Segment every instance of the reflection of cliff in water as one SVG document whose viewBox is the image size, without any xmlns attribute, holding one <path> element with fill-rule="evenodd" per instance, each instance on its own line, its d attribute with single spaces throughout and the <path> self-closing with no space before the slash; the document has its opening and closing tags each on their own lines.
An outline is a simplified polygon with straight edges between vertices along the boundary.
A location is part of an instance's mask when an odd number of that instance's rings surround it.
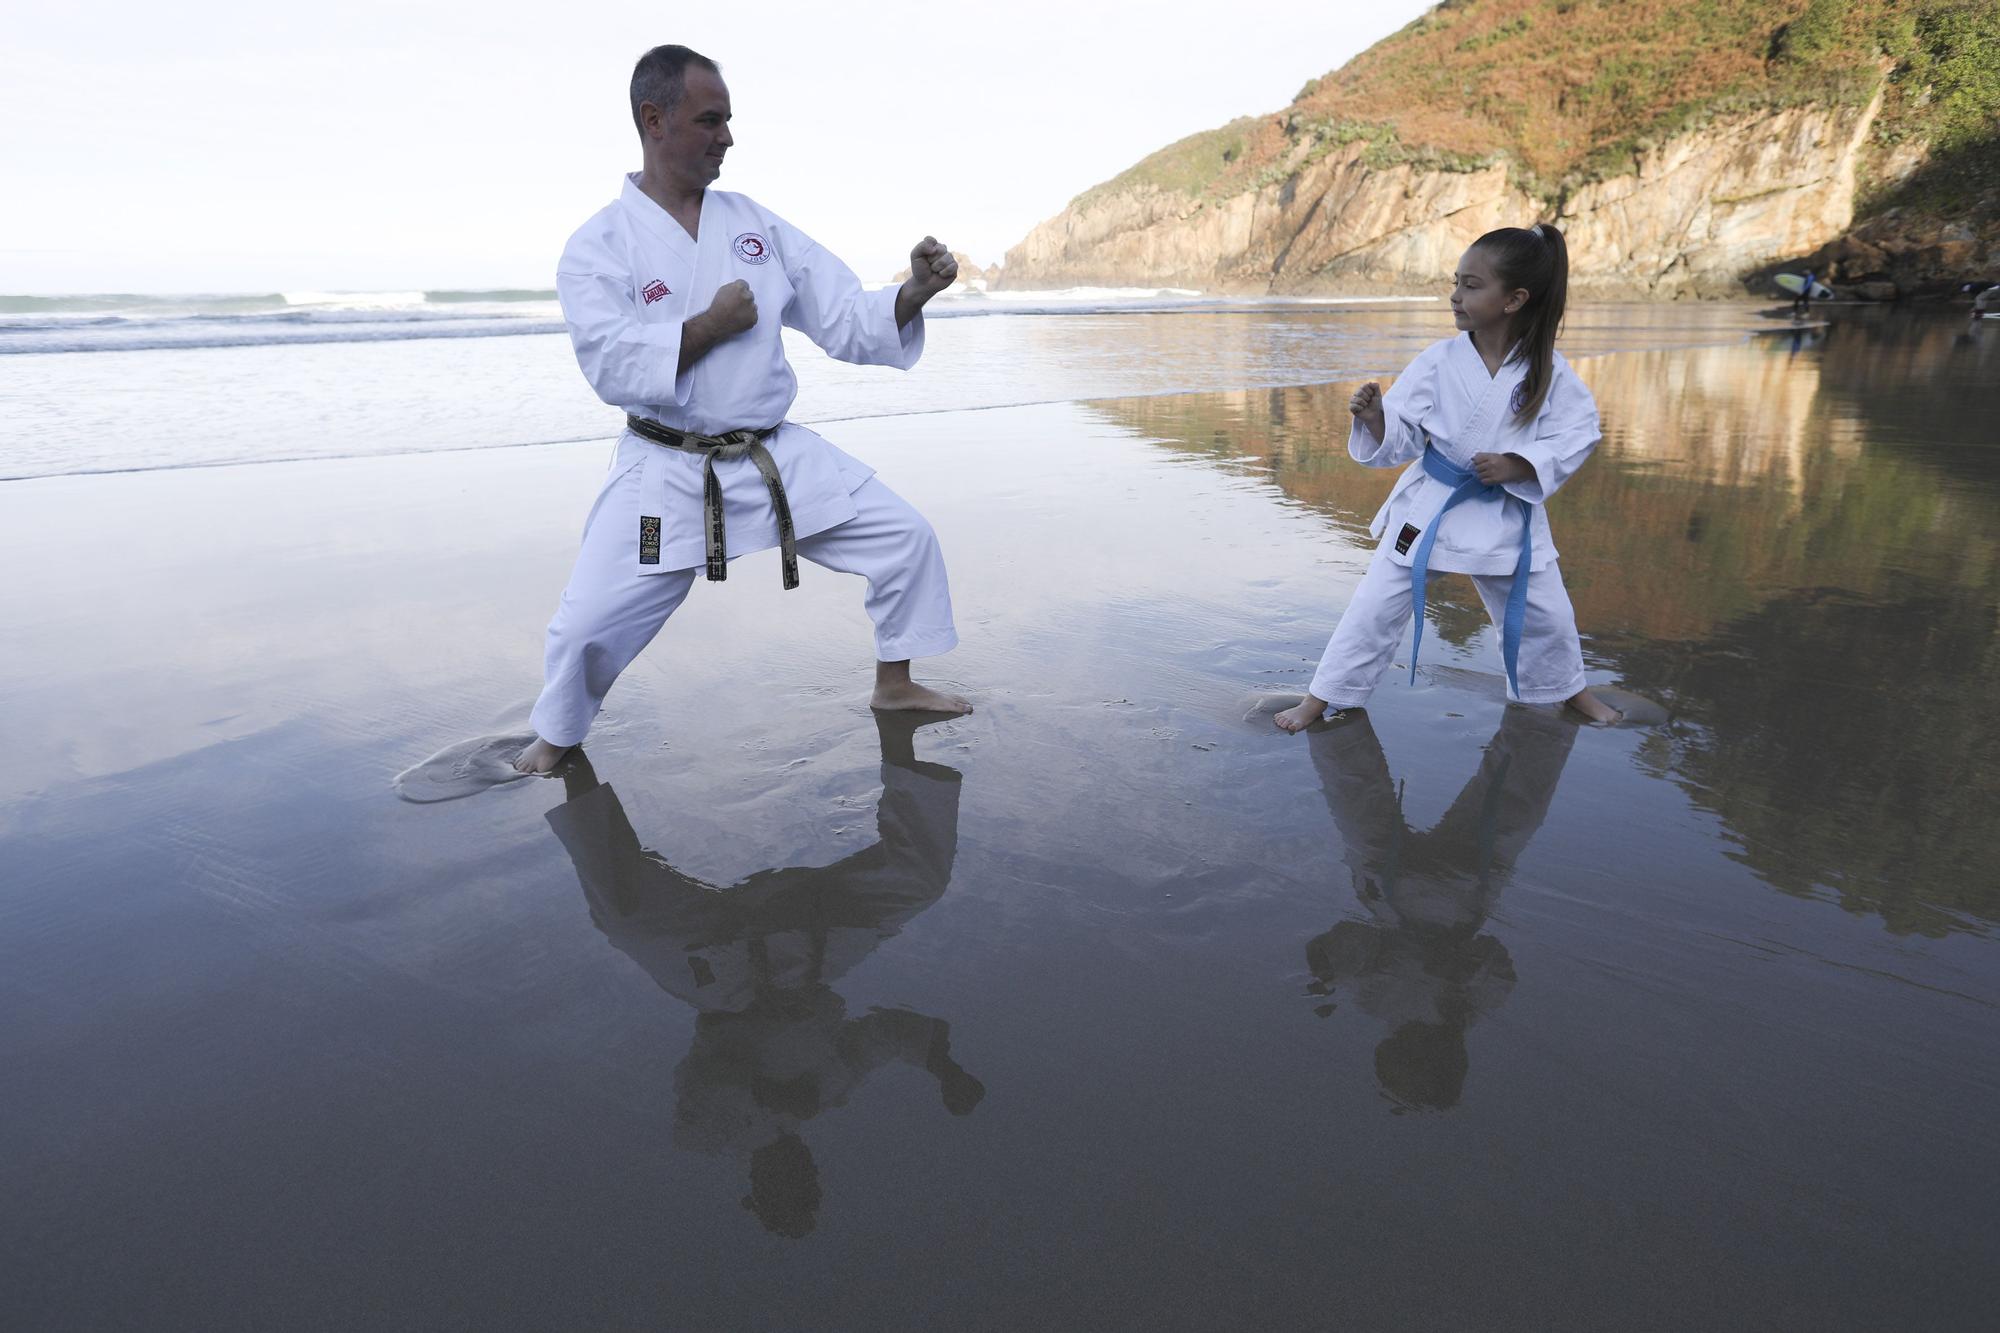
<svg viewBox="0 0 2000 1333">
<path fill-rule="evenodd" d="M 2000 856 L 1981 813 L 2000 804 L 2000 713 L 1985 696 L 2000 656 L 2000 341 L 1967 334 L 1959 317 L 1846 311 L 1821 345 L 1794 352 L 1782 336 L 1720 347 L 1627 353 L 1580 361 L 1576 368 L 1598 396 L 1607 436 L 1597 455 L 1553 503 L 1551 518 L 1590 657 L 1630 687 L 1670 703 L 1678 725 L 1648 741 L 1641 754 L 1725 820 L 1744 861 L 1771 885 L 1796 893 L 1832 892 L 1850 910 L 1880 913 L 1891 930 L 1943 933 L 1971 918 L 2000 921 Z M 1395 475 L 1359 467 L 1345 457 L 1348 384 L 1097 404 L 1095 409 L 1170 448 L 1200 452 L 1263 472 L 1357 543 Z M 1447 577 L 1431 593 L 1437 631 L 1461 646 L 1487 627 L 1468 581 Z"/>
<path fill-rule="evenodd" d="M 1777 888 L 1808 896 L 1829 890 L 1847 910 L 1879 913 L 1892 932 L 1938 934 L 2000 919 L 2000 844 L 1991 833 L 1992 811 L 2000 806 L 2000 737 L 1989 692 L 2000 675 L 2000 617 L 1992 603 L 1912 592 L 1886 601 L 1815 590 L 1786 593 L 1706 639 L 1693 644 L 1631 643 L 1620 650 L 1618 669 L 1641 689 L 1670 685 L 1692 726 L 1678 728 L 1650 755 L 1662 772 L 1675 774 L 1697 804 L 1721 815 L 1739 849 L 1735 855 Z"/>
<path fill-rule="evenodd" d="M 572 860 L 595 922 L 612 945 L 638 963 L 663 990 L 698 1010 L 693 1045 L 677 1071 L 674 1140 L 682 1148 L 744 1158 L 750 1187 L 744 1203 L 770 1231 L 797 1238 L 814 1229 L 821 1197 L 818 1169 L 801 1133 L 806 1121 L 843 1104 L 878 1067 L 900 1061 L 931 1073 L 949 1114 L 968 1115 L 985 1095 L 983 1085 L 951 1057 L 948 1022 L 902 1009 L 875 1009 L 853 1018 L 832 984 L 944 894 L 955 858 L 960 774 L 950 768 L 913 759 L 915 719 L 877 713 L 883 756 L 877 843 L 832 865 L 764 871 L 724 890 L 684 875 L 642 846 L 611 786 L 600 784 L 580 750 L 563 771 L 569 800 L 547 816 Z"/>
</svg>

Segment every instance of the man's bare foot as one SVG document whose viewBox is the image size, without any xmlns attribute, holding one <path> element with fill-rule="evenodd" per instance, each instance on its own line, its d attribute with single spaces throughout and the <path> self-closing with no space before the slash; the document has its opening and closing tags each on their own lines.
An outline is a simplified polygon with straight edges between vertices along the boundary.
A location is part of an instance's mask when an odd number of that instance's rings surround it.
<svg viewBox="0 0 2000 1333">
<path fill-rule="evenodd" d="M 895 685 L 884 685 L 879 680 L 870 701 L 873 709 L 887 711 L 927 711 L 959 715 L 970 714 L 974 706 L 963 697 L 938 691 L 907 680 Z"/>
<path fill-rule="evenodd" d="M 556 746 L 538 737 L 515 758 L 513 765 L 516 771 L 526 774 L 545 776 L 551 773 L 571 747 Z"/>
<path fill-rule="evenodd" d="M 875 687 L 871 701 L 871 708 L 887 711 L 923 711 L 962 715 L 972 713 L 973 705 L 963 697 L 938 691 L 918 684 L 911 679 L 908 659 L 897 662 L 878 662 Z"/>
<path fill-rule="evenodd" d="M 1325 714 L 1329 704 L 1307 692 L 1302 702 L 1294 707 L 1274 714 L 1273 720 L 1277 727 L 1289 733 L 1297 733 L 1318 722 Z"/>
<path fill-rule="evenodd" d="M 1566 701 L 1567 705 L 1582 713 L 1591 721 L 1600 725 L 1611 725 L 1623 720 L 1625 713 L 1598 699 L 1586 688 Z"/>
</svg>

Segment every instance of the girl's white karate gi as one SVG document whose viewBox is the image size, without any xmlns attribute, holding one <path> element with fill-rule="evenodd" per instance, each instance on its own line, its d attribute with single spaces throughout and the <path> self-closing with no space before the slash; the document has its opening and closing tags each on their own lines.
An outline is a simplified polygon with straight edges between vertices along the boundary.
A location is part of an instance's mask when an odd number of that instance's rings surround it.
<svg viewBox="0 0 2000 1333">
<path fill-rule="evenodd" d="M 696 239 L 641 190 L 630 174 L 619 197 L 571 236 L 558 269 L 557 290 L 579 365 L 600 398 L 628 413 L 699 435 L 778 427 L 764 442 L 783 479 L 800 555 L 824 567 L 866 577 L 878 659 L 892 661 L 946 652 L 957 643 L 943 558 L 930 525 L 861 463 L 808 429 L 784 420 L 798 387 L 783 351 L 781 327 L 797 329 L 838 360 L 908 369 L 923 352 L 922 314 L 899 330 L 895 317 L 896 288 L 867 293 L 851 270 L 797 229 L 742 195 L 707 189 Z M 530 717 L 537 735 L 559 747 L 582 741 L 612 684 L 685 598 L 705 558 L 702 457 L 665 448 L 626 431 L 589 516 L 576 564 L 547 633 L 544 688 Z M 778 545 L 777 521 L 767 487 L 751 459 L 717 463 L 731 557 Z M 747 281 L 758 307 L 755 327 L 714 346 L 684 374 L 677 374 L 682 324 L 708 307 L 721 285 Z M 660 518 L 657 559 L 642 560 L 640 516 Z"/>
<path fill-rule="evenodd" d="M 1442 517 L 1428 571 L 1469 573 L 1495 626 L 1501 625 L 1519 554 L 1523 522 L 1533 524 L 1527 607 L 1517 665 L 1519 701 L 1544 704 L 1569 699 L 1586 686 L 1575 615 L 1561 578 L 1544 504 L 1585 461 L 1601 437 L 1595 400 L 1560 354 L 1555 355 L 1549 392 L 1532 421 L 1517 426 L 1513 408 L 1526 375 L 1525 363 L 1509 360 L 1492 376 L 1467 333 L 1426 347 L 1382 397 L 1385 438 L 1379 441 L 1356 419 L 1347 445 L 1353 459 L 1374 467 L 1409 465 L 1370 527 L 1381 543 L 1324 653 L 1309 692 L 1337 709 L 1363 705 L 1391 661 L 1413 613 L 1411 558 L 1452 489 L 1424 471 L 1425 437 L 1453 465 L 1470 470 L 1474 453 L 1516 453 L 1534 468 L 1533 478 L 1504 485 L 1508 502 L 1462 502 Z M 1406 526 L 1416 532 L 1402 542 Z"/>
</svg>

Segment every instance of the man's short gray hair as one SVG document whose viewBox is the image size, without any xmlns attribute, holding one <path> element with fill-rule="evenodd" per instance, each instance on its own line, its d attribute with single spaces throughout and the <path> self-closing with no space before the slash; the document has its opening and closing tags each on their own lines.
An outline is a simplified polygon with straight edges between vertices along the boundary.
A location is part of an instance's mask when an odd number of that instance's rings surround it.
<svg viewBox="0 0 2000 1333">
<path fill-rule="evenodd" d="M 672 112 L 684 94 L 686 70 L 692 64 L 720 74 L 717 63 L 685 46 L 670 44 L 653 48 L 640 57 L 634 68 L 630 88 L 631 109 L 635 125 L 643 136 L 644 131 L 641 116 L 641 103 L 652 103 L 664 113 Z"/>
</svg>

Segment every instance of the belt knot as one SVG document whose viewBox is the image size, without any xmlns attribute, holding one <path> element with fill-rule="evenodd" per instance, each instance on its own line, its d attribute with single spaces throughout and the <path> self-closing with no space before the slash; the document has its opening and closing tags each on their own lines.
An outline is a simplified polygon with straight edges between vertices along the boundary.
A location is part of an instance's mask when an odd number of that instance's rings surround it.
<svg viewBox="0 0 2000 1333">
<path fill-rule="evenodd" d="M 763 478 L 772 500 L 780 540 L 782 585 L 788 590 L 798 587 L 800 582 L 793 520 L 779 470 L 762 440 L 779 429 L 735 429 L 716 436 L 705 436 L 668 427 L 656 421 L 628 414 L 627 427 L 639 437 L 677 451 L 702 455 L 706 551 L 705 576 L 710 582 L 727 580 L 726 527 L 721 487 L 715 471 L 715 462 L 749 458 Z"/>
<path fill-rule="evenodd" d="M 1414 621 L 1410 681 L 1414 682 L 1424 625 L 1426 581 L 1432 546 L 1445 513 L 1468 499 L 1503 504 L 1513 498 L 1500 487 L 1483 483 L 1474 471 L 1459 467 L 1438 452 L 1426 432 L 1422 463 L 1427 476 L 1453 488 L 1428 525 L 1413 554 L 1411 564 Z M 1524 628 L 1528 578 L 1532 559 L 1532 513 L 1524 515 L 1521 542 L 1513 581 L 1501 627 L 1503 659 L 1510 687 L 1519 698 L 1517 668 L 1519 651 Z"/>
</svg>

